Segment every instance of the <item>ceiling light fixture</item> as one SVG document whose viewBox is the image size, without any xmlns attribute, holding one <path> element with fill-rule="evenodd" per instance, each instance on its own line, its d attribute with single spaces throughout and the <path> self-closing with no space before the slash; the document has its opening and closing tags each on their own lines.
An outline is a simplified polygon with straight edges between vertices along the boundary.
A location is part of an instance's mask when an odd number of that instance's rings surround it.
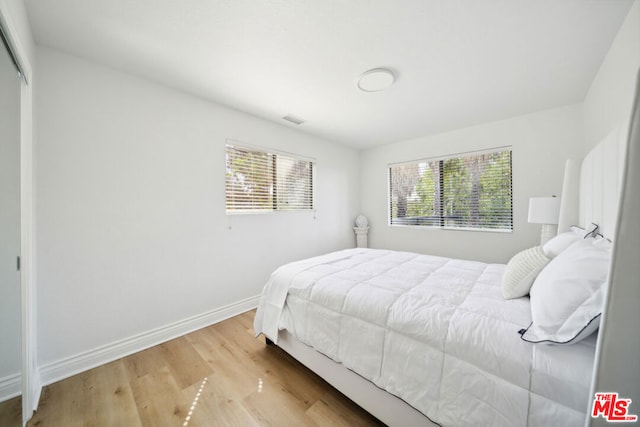
<svg viewBox="0 0 640 427">
<path fill-rule="evenodd" d="M 362 73 L 358 81 L 358 88 L 363 91 L 368 92 L 376 92 L 385 90 L 393 84 L 395 80 L 395 75 L 391 70 L 384 68 L 374 68 Z"/>
</svg>

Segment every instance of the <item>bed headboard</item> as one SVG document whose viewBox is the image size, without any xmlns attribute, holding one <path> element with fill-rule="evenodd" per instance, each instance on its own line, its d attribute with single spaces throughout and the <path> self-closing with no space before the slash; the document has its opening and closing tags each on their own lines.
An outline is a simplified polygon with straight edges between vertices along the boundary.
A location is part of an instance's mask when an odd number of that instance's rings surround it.
<svg viewBox="0 0 640 427">
<path fill-rule="evenodd" d="M 610 239 L 613 239 L 616 227 L 618 207 L 623 174 L 624 160 L 626 146 L 627 126 L 621 125 L 616 127 L 586 155 L 579 166 L 577 162 L 568 159 L 566 163 L 558 231 L 566 231 L 570 225 L 578 225 L 586 229 L 593 229 L 592 223 L 600 225 L 599 233 Z"/>
<path fill-rule="evenodd" d="M 626 147 L 627 126 L 617 126 L 605 138 L 586 155 L 582 162 L 580 173 L 579 202 L 579 225 L 587 229 L 594 223 L 600 226 L 600 233 L 609 239 L 613 239 L 617 222 L 619 203 L 624 167 L 624 159 Z"/>
</svg>

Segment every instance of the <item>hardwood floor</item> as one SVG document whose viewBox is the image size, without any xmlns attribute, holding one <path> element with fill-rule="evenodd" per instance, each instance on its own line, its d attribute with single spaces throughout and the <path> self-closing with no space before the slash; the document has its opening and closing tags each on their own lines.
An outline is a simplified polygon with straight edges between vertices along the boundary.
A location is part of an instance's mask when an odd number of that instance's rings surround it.
<svg viewBox="0 0 640 427">
<path fill-rule="evenodd" d="M 0 426 L 5 427 L 21 427 L 21 397 L 17 397 L 0 403 Z"/>
<path fill-rule="evenodd" d="M 380 422 L 277 347 L 264 345 L 264 338 L 254 339 L 252 325 L 255 312 L 251 311 L 168 342 L 55 383 L 44 388 L 39 407 L 28 426 L 302 426 L 382 426 Z M 6 425 L 0 417 L 0 425 Z"/>
</svg>

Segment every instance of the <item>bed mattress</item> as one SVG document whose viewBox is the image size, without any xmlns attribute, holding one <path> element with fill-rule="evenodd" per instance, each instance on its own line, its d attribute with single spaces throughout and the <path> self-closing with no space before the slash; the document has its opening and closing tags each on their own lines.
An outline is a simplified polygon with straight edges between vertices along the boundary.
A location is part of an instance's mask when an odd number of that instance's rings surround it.
<svg viewBox="0 0 640 427">
<path fill-rule="evenodd" d="M 298 339 L 408 403 L 433 421 L 445 426 L 583 425 L 585 420 L 595 347 L 595 336 L 573 345 L 560 346 L 528 343 L 520 339 L 519 331 L 531 323 L 529 298 L 503 300 L 500 285 L 505 266 L 403 252 L 359 248 L 346 250 L 285 265 L 274 272 L 264 289 L 255 320 L 256 335 L 262 333 L 277 343 L 278 329 L 286 329 Z"/>
</svg>

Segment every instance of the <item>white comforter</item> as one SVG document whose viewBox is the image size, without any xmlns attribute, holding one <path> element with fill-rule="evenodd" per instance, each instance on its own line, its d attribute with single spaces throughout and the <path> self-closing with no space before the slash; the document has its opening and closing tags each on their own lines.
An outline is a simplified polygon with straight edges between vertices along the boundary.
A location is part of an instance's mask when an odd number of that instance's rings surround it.
<svg viewBox="0 0 640 427">
<path fill-rule="evenodd" d="M 572 346 L 556 346 L 528 343 L 520 339 L 519 330 L 528 326 L 531 320 L 528 297 L 505 301 L 501 294 L 500 282 L 505 266 L 401 252 L 365 249 L 350 249 L 286 265 L 275 271 L 264 289 L 255 320 L 255 334 L 263 333 L 277 344 L 279 329 L 287 329 L 300 340 L 402 399 L 436 422 L 446 426 L 580 425 L 584 423 L 595 344 L 594 337 Z"/>
</svg>

